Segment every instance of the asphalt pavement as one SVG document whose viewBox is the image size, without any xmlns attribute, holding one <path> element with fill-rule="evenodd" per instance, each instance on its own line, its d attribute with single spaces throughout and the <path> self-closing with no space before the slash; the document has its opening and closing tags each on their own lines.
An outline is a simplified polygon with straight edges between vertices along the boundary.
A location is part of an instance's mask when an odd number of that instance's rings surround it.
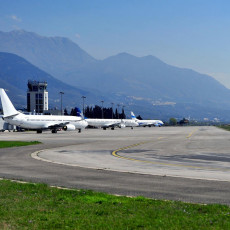
<svg viewBox="0 0 230 230">
<path fill-rule="evenodd" d="M 213 127 L 163 127 L 139 128 L 129 129 L 104 130 L 98 129 L 86 130 L 81 133 L 62 131 L 56 134 L 52 134 L 48 131 L 40 134 L 34 132 L 14 133 L 10 132 L 0 133 L 1 140 L 18 140 L 29 141 L 34 140 L 43 142 L 42 144 L 31 146 L 0 149 L 0 177 L 35 182 L 46 183 L 50 185 L 81 189 L 88 189 L 120 195 L 133 196 L 144 196 L 156 199 L 175 200 L 198 203 L 213 203 L 230 204 L 230 132 Z"/>
</svg>

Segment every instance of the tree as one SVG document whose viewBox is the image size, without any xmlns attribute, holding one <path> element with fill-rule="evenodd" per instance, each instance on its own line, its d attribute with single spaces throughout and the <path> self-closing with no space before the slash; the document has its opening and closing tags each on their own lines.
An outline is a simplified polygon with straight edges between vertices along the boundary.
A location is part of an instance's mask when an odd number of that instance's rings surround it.
<svg viewBox="0 0 230 230">
<path fill-rule="evenodd" d="M 101 106 L 96 105 L 93 107 L 88 107 L 90 106 L 85 107 L 85 111 L 84 116 L 88 118 L 101 118 L 102 116 L 102 110 Z M 113 112 L 113 118 L 116 119 L 119 117 L 119 119 L 125 119 L 126 117 L 124 110 L 123 108 L 122 113 L 118 113 L 118 111 L 116 108 L 115 113 L 112 108 L 112 107 L 107 108 L 103 107 L 103 117 L 106 119 L 111 119 Z M 70 114 L 74 116 L 75 116 L 76 112 L 75 109 L 72 109 Z"/>
<path fill-rule="evenodd" d="M 139 114 L 136 118 L 140 120 L 143 120 L 141 116 Z"/>
<path fill-rule="evenodd" d="M 178 124 L 183 125 L 188 125 L 189 124 L 189 120 L 185 118 L 184 118 L 178 122 L 180 123 Z"/>
<path fill-rule="evenodd" d="M 66 108 L 64 110 L 64 115 L 68 115 L 68 112 Z"/>
<path fill-rule="evenodd" d="M 177 126 L 177 122 L 176 118 L 170 118 L 169 121 L 169 125 L 175 126 L 176 124 Z"/>
<path fill-rule="evenodd" d="M 117 119 L 119 115 L 118 116 L 118 111 L 116 107 L 115 114 L 115 119 Z"/>
<path fill-rule="evenodd" d="M 124 108 L 122 108 L 122 114 L 121 115 L 122 119 L 126 119 L 126 114 L 125 116 Z"/>
</svg>

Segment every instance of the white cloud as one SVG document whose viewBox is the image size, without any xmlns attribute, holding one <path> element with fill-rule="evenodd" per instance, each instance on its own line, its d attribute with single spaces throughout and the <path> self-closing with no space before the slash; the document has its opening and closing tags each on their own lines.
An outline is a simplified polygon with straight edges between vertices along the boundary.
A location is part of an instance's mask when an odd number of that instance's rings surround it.
<svg viewBox="0 0 230 230">
<path fill-rule="evenodd" d="M 21 22 L 22 20 L 22 19 L 15 15 L 10 15 L 10 18 L 14 20 L 14 21 Z"/>
</svg>

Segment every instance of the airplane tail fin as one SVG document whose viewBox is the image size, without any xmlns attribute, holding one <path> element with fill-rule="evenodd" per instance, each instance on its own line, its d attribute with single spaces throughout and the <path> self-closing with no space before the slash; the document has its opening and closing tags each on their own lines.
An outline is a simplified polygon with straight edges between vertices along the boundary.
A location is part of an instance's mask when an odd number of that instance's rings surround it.
<svg viewBox="0 0 230 230">
<path fill-rule="evenodd" d="M 131 111 L 131 117 L 133 120 L 137 118 L 136 117 L 135 114 Z"/>
<path fill-rule="evenodd" d="M 1 88 L 0 89 L 0 94 L 2 106 L 3 109 L 4 117 L 13 116 L 19 114 L 19 113 L 15 108 L 9 98 L 5 92 L 5 90 Z"/>
<path fill-rule="evenodd" d="M 75 109 L 78 117 L 81 117 L 82 119 L 86 119 L 85 118 L 81 110 L 79 109 L 81 108 L 76 107 Z"/>
</svg>

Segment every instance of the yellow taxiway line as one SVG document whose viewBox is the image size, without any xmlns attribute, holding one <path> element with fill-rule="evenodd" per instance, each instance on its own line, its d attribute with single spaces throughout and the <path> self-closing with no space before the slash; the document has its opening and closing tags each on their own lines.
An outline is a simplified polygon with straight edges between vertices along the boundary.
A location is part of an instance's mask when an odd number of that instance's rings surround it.
<svg viewBox="0 0 230 230">
<path fill-rule="evenodd" d="M 118 158 L 127 160 L 139 162 L 153 164 L 158 165 L 182 167 L 197 169 L 206 169 L 218 171 L 220 170 L 223 171 L 230 171 L 230 169 L 216 168 L 214 168 L 199 166 L 186 165 L 180 164 L 166 163 L 154 161 L 142 160 L 137 159 L 129 157 L 125 157 L 118 154 L 119 151 L 130 149 L 134 147 L 149 143 L 154 142 L 152 141 L 147 141 L 143 142 L 139 142 L 139 143 L 128 146 L 114 150 L 112 153 L 113 156 Z M 188 138 L 189 138 L 198 130 L 196 129 L 189 133 L 189 135 L 185 137 Z M 160 140 L 164 138 L 165 137 L 160 137 L 156 139 L 159 140 Z"/>
<path fill-rule="evenodd" d="M 189 134 L 186 138 L 190 138 L 198 129 L 196 129 L 191 132 Z"/>
</svg>

